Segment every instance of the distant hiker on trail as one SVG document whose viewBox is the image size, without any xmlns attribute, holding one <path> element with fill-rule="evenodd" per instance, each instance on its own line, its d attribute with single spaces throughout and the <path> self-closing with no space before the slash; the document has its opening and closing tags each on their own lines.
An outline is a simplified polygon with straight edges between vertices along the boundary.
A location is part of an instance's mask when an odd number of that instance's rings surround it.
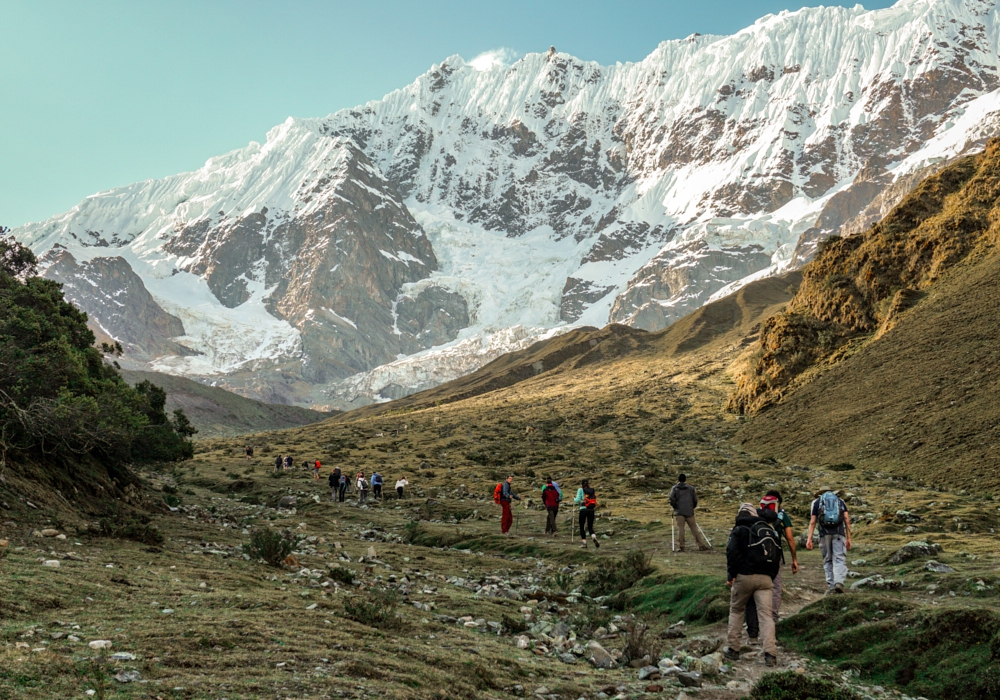
<svg viewBox="0 0 1000 700">
<path fill-rule="evenodd" d="M 281 471 L 283 462 L 282 458 L 279 454 L 275 459 L 275 472 L 277 472 Z"/>
<path fill-rule="evenodd" d="M 595 490 L 589 486 L 589 479 L 583 479 L 574 499 L 574 503 L 580 505 L 579 516 L 579 529 L 582 542 L 581 547 L 586 548 L 588 531 L 596 548 L 600 547 L 594 528 L 597 501 Z"/>
<path fill-rule="evenodd" d="M 346 493 L 348 488 L 348 478 L 346 473 L 341 473 L 339 480 L 338 497 L 339 502 L 344 502 Z"/>
<path fill-rule="evenodd" d="M 253 448 L 250 444 L 245 447 L 245 452 L 247 460 L 252 460 L 253 456 Z"/>
<path fill-rule="evenodd" d="M 287 470 L 291 470 L 294 466 L 294 461 L 292 455 L 287 455 L 284 460 L 284 468 Z"/>
<path fill-rule="evenodd" d="M 301 466 L 303 470 L 308 472 L 310 468 L 310 464 L 308 460 L 304 460 Z"/>
<path fill-rule="evenodd" d="M 314 470 L 314 475 L 313 480 L 320 480 L 321 464 L 320 460 L 316 459 L 313 466 Z"/>
<path fill-rule="evenodd" d="M 512 500 L 521 500 L 513 491 L 512 486 L 513 476 L 508 475 L 506 479 L 495 487 L 494 492 L 494 501 L 500 505 L 502 509 L 501 522 L 501 532 L 505 535 L 509 535 L 509 530 L 513 521 L 513 515 L 511 509 L 511 504 Z"/>
<path fill-rule="evenodd" d="M 542 501 L 547 513 L 546 527 L 545 534 L 555 535 L 557 532 L 557 519 L 561 495 L 558 488 L 553 481 L 551 477 L 548 477 L 542 489 Z"/>
<path fill-rule="evenodd" d="M 373 498 L 380 499 L 382 498 L 383 477 L 377 472 L 373 472 L 371 478 L 372 492 Z"/>
<path fill-rule="evenodd" d="M 336 502 L 340 484 L 341 470 L 338 466 L 331 473 L 328 480 L 329 486 L 331 490 L 331 500 Z"/>
<path fill-rule="evenodd" d="M 703 551 L 711 549 L 710 544 L 705 539 L 695 519 L 695 510 L 698 504 L 698 499 L 695 489 L 686 482 L 686 475 L 682 473 L 678 477 L 678 482 L 671 490 L 669 496 L 669 503 L 673 508 L 678 532 L 677 551 L 685 552 L 685 535 L 684 530 L 685 522 L 691 530 L 697 542 L 699 549 Z"/>
<path fill-rule="evenodd" d="M 840 594 L 844 592 L 844 584 L 847 574 L 846 552 L 852 548 L 850 518 L 846 504 L 831 490 L 825 490 L 812 504 L 806 547 L 810 550 L 814 549 L 813 534 L 815 527 L 819 524 L 819 535 L 821 552 L 823 557 L 828 593 Z"/>
<path fill-rule="evenodd" d="M 731 587 L 731 596 L 727 646 L 721 651 L 725 657 L 734 661 L 739 659 L 743 623 L 747 603 L 751 596 L 755 600 L 767 666 L 775 666 L 777 653 L 774 621 L 771 610 L 773 579 L 777 574 L 780 561 L 781 551 L 777 533 L 766 520 L 760 517 L 752 504 L 745 503 L 740 506 L 727 547 L 727 585 Z"/>
<path fill-rule="evenodd" d="M 404 475 L 403 477 L 396 481 L 395 488 L 397 495 L 397 500 L 401 500 L 403 497 L 404 488 L 410 484 Z"/>
<path fill-rule="evenodd" d="M 784 550 L 782 539 L 788 542 L 791 555 L 791 570 L 793 574 L 798 574 L 798 566 L 796 548 L 793 534 L 791 517 L 781 508 L 782 498 L 780 492 L 771 489 L 761 500 L 758 515 L 768 521 L 779 535 L 779 545 L 781 549 L 781 563 L 784 564 Z M 749 637 L 752 645 L 759 636 L 759 625 L 755 600 L 751 597 L 746 604 L 746 623 Z M 773 580 L 772 605 L 772 617 L 776 625 L 779 620 L 779 614 L 782 598 L 782 566 Z"/>
<path fill-rule="evenodd" d="M 369 488 L 368 480 L 367 482 L 363 472 L 359 472 L 356 483 L 359 494 L 359 504 L 366 502 Z"/>
</svg>

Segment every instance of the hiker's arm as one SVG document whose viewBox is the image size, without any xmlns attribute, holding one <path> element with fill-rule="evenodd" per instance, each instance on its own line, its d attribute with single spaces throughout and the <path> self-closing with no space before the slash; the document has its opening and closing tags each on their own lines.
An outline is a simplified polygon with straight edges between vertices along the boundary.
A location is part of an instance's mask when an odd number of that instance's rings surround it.
<svg viewBox="0 0 1000 700">
<path fill-rule="evenodd" d="M 846 549 L 849 550 L 852 548 L 851 530 L 851 525 L 849 513 L 845 509 L 844 514 L 845 525 L 846 541 Z"/>
<path fill-rule="evenodd" d="M 812 550 L 813 548 L 813 533 L 817 520 L 817 515 L 811 515 L 808 531 L 807 541 L 806 545 L 807 549 Z"/>
<path fill-rule="evenodd" d="M 698 498 L 696 490 L 692 489 L 692 506 L 693 508 L 697 508 L 698 504 Z"/>
<path fill-rule="evenodd" d="M 792 571 L 794 575 L 798 572 L 797 551 L 794 539 L 793 529 L 790 527 L 785 527 L 785 537 L 789 545 L 791 554 L 792 564 Z"/>
</svg>

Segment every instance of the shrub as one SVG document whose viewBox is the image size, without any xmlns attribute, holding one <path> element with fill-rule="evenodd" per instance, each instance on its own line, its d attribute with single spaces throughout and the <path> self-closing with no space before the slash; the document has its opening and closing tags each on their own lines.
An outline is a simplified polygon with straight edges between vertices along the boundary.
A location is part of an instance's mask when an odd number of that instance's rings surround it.
<svg viewBox="0 0 1000 700">
<path fill-rule="evenodd" d="M 335 566 L 328 571 L 329 578 L 334 581 L 344 585 L 352 585 L 354 580 L 353 572 L 348 568 L 339 566 Z"/>
<path fill-rule="evenodd" d="M 398 594 L 395 590 L 380 588 L 371 588 L 344 601 L 344 609 L 347 617 L 357 622 L 370 626 L 386 629 L 398 627 L 402 621 L 395 613 L 399 598 Z"/>
<path fill-rule="evenodd" d="M 165 539 L 162 533 L 152 524 L 149 515 L 125 512 L 114 502 L 98 521 L 98 536 L 130 540 L 153 546 L 163 544 Z"/>
<path fill-rule="evenodd" d="M 862 700 L 861 696 L 853 691 L 826 680 L 786 671 L 766 674 L 760 678 L 751 691 L 748 700 Z"/>
<path fill-rule="evenodd" d="M 243 545 L 244 552 L 253 560 L 263 561 L 269 565 L 277 567 L 282 566 L 285 560 L 295 549 L 302 538 L 288 533 L 282 533 L 272 529 L 255 529 L 251 533 L 249 542 Z"/>
<path fill-rule="evenodd" d="M 633 617 L 623 628 L 621 636 L 623 641 L 622 654 L 626 663 L 649 656 L 653 660 L 658 658 L 659 646 L 654 637 L 648 636 L 651 627 L 647 622 L 637 617 Z"/>
<path fill-rule="evenodd" d="M 503 613 L 500 620 L 503 633 L 514 635 L 523 633 L 529 628 L 523 618 L 511 617 Z"/>
<path fill-rule="evenodd" d="M 641 579 L 653 573 L 654 569 L 651 564 L 652 556 L 638 550 L 629 551 L 625 556 L 609 562 L 605 562 L 600 566 L 589 570 L 583 585 L 584 591 L 593 596 L 610 595 L 624 590 L 631 587 Z"/>
</svg>

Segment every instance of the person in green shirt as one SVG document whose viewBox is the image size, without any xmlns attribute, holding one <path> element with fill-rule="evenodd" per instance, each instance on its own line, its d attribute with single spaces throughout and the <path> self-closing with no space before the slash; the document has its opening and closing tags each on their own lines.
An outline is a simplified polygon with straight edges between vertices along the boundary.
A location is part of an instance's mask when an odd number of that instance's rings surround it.
<svg viewBox="0 0 1000 700">
<path fill-rule="evenodd" d="M 579 516 L 579 526 L 581 541 L 581 547 L 586 548 L 588 530 L 596 549 L 600 547 L 594 528 L 596 508 L 596 492 L 589 484 L 589 479 L 583 479 L 574 499 L 574 503 L 580 505 Z"/>
<path fill-rule="evenodd" d="M 761 499 L 759 512 L 779 534 L 779 542 L 782 537 L 788 544 L 791 556 L 791 569 L 793 574 L 797 574 L 798 566 L 796 548 L 791 517 L 781 508 L 782 498 L 780 493 L 776 490 L 771 490 Z M 782 595 L 782 566 L 773 581 L 772 596 L 772 617 L 777 625 Z M 751 598 L 746 610 L 746 621 L 748 634 L 752 643 L 758 636 L 759 626 L 756 607 Z M 784 554 L 782 559 L 784 563 Z"/>
</svg>

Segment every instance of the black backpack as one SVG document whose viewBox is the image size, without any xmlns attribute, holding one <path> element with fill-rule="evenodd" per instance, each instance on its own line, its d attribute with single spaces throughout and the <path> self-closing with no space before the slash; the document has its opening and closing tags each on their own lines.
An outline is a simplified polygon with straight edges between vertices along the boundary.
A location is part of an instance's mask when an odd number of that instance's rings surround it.
<svg viewBox="0 0 1000 700">
<path fill-rule="evenodd" d="M 751 569 L 755 573 L 764 574 L 773 577 L 777 575 L 781 562 L 782 552 L 779 537 L 776 531 L 764 520 L 758 520 L 749 526 L 747 561 Z"/>
</svg>

